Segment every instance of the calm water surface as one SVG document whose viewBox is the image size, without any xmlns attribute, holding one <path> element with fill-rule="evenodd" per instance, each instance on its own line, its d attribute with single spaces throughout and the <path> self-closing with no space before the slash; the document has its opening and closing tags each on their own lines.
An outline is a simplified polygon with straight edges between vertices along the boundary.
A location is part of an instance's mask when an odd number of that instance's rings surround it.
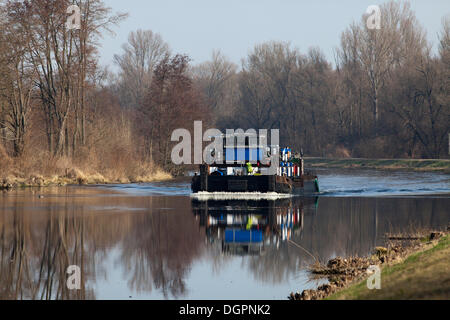
<svg viewBox="0 0 450 320">
<path fill-rule="evenodd" d="M 167 183 L 89 187 L 71 187 L 23 190 L 0 194 L 0 299 L 285 299 L 290 292 L 316 287 L 320 282 L 311 280 L 305 268 L 313 262 L 312 255 L 326 261 L 337 256 L 368 255 L 375 246 L 384 244 L 386 233 L 397 233 L 426 228 L 445 229 L 450 221 L 450 175 L 434 173 L 382 172 L 372 171 L 319 170 L 318 174 L 321 182 L 322 196 L 315 198 L 294 198 L 274 200 L 220 200 L 198 201 L 190 197 L 189 181 L 185 179 Z M 78 265 L 82 271 L 82 291 L 69 291 L 66 286 L 68 265 Z"/>
</svg>

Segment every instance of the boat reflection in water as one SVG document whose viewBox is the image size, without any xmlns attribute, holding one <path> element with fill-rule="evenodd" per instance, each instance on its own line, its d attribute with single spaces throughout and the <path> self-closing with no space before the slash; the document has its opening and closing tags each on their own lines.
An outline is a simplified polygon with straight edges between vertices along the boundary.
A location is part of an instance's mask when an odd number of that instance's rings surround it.
<svg viewBox="0 0 450 320">
<path fill-rule="evenodd" d="M 200 221 L 200 226 L 205 229 L 208 242 L 213 245 L 220 245 L 223 253 L 230 255 L 264 255 L 269 247 L 278 249 L 281 243 L 288 241 L 294 236 L 299 237 L 304 227 L 304 219 L 305 205 L 314 211 L 317 207 L 317 199 L 309 198 L 291 198 L 287 199 L 254 201 L 244 200 L 213 200 L 203 201 L 193 200 L 192 207 L 195 215 Z"/>
</svg>

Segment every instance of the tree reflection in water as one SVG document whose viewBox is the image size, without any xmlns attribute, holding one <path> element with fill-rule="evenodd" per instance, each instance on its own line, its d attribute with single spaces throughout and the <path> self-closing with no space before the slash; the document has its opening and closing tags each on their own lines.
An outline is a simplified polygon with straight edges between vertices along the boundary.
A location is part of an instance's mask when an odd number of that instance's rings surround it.
<svg viewBox="0 0 450 320">
<path fill-rule="evenodd" d="M 94 251 L 90 250 L 85 235 L 90 232 L 85 220 L 75 214 L 76 207 L 67 202 L 64 206 L 54 203 L 47 203 L 45 213 L 36 217 L 34 212 L 26 210 L 21 198 L 17 197 L 11 201 L 1 202 L 2 212 L 0 219 L 0 299 L 91 299 L 95 298 L 93 290 L 87 288 L 85 279 L 90 277 L 94 269 L 93 258 Z M 81 290 L 68 290 L 66 284 L 66 271 L 69 265 L 77 265 L 81 267 L 82 275 Z"/>
<path fill-rule="evenodd" d="M 125 272 L 124 276 L 128 281 L 130 290 L 138 292 L 150 292 L 154 289 L 161 290 L 165 297 L 182 297 L 186 292 L 185 278 L 189 271 L 193 260 L 201 256 L 204 243 L 204 237 L 191 213 L 189 198 L 181 199 L 157 197 L 137 197 L 93 195 L 77 194 L 77 189 L 71 189 L 66 195 L 59 190 L 57 196 L 48 196 L 41 200 L 36 195 L 29 192 L 18 192 L 18 196 L 4 195 L 0 202 L 0 299 L 95 299 L 94 285 L 98 277 L 108 278 L 108 273 L 114 266 L 105 265 L 106 258 L 113 248 L 121 248 L 120 258 L 116 262 Z M 68 276 L 66 271 L 69 265 L 80 266 L 82 275 L 81 290 L 68 290 L 66 284 Z"/>
<path fill-rule="evenodd" d="M 205 262 L 207 267 L 213 269 L 212 279 L 205 279 L 220 287 L 223 283 L 221 272 L 242 262 L 241 273 L 259 283 L 278 284 L 292 280 L 312 259 L 308 252 L 323 262 L 337 256 L 366 255 L 376 246 L 381 244 L 387 232 L 403 232 L 413 229 L 446 227 L 450 219 L 448 211 L 450 198 L 329 198 L 311 199 L 294 198 L 280 201 L 219 201 L 197 202 L 185 197 L 154 196 L 150 197 L 132 196 L 91 188 L 69 187 L 34 191 L 29 190 L 0 194 L 0 299 L 94 299 L 105 292 L 98 282 L 117 282 L 115 270 L 121 270 L 128 287 L 120 289 L 143 296 L 161 296 L 167 298 L 188 298 L 196 280 L 189 278 L 198 261 Z M 82 272 L 81 290 L 68 291 L 66 270 L 69 265 L 78 265 Z M 38 197 L 38 192 L 43 192 L 44 198 Z"/>
<path fill-rule="evenodd" d="M 200 258 L 203 252 L 204 235 L 190 213 L 189 203 L 187 199 L 171 198 L 149 197 L 147 207 L 153 208 L 150 213 L 136 216 L 129 233 L 124 237 L 121 259 L 126 266 L 126 271 L 129 275 L 129 286 L 139 292 L 144 291 L 149 292 L 154 288 L 161 291 L 166 298 L 170 296 L 177 298 L 184 296 L 186 292 L 185 280 L 190 270 L 190 266 L 195 259 Z"/>
</svg>

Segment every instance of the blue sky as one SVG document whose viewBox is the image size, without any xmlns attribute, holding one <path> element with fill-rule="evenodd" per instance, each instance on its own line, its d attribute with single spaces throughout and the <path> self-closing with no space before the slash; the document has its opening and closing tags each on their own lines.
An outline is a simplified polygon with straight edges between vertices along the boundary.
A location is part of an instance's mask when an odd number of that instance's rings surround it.
<svg viewBox="0 0 450 320">
<path fill-rule="evenodd" d="M 331 62 L 333 58 L 333 49 L 339 45 L 340 34 L 352 21 L 358 21 L 369 6 L 387 2 L 375 0 L 323 0 L 317 1 L 287 0 L 121 0 L 105 0 L 105 3 L 115 11 L 129 12 L 128 19 L 115 28 L 116 36 L 105 35 L 102 41 L 101 60 L 102 65 L 111 65 L 114 54 L 120 53 L 122 44 L 126 42 L 129 32 L 139 29 L 148 29 L 161 34 L 163 38 L 170 46 L 174 52 L 188 54 L 193 60 L 194 64 L 209 60 L 213 49 L 220 49 L 229 59 L 238 64 L 255 44 L 271 40 L 289 41 L 303 52 L 312 46 L 319 46 Z M 450 0 L 412 0 L 411 6 L 432 42 L 437 43 L 437 35 L 441 28 L 441 19 L 450 13 Z"/>
</svg>

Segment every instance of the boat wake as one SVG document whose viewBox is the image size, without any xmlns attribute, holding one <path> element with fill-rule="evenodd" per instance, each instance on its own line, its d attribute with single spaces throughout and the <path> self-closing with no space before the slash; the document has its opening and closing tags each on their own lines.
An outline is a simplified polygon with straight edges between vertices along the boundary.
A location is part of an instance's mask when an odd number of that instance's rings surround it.
<svg viewBox="0 0 450 320">
<path fill-rule="evenodd" d="M 359 171 L 331 170 L 325 170 L 320 173 L 321 187 L 321 196 L 332 197 L 378 197 L 401 196 L 426 196 L 443 195 L 448 196 L 450 191 L 450 176 L 445 174 L 424 172 L 382 172 L 373 170 Z"/>
<path fill-rule="evenodd" d="M 191 194 L 191 198 L 193 198 L 201 201 L 212 200 L 273 200 L 289 198 L 293 197 L 293 195 L 289 194 L 270 193 L 248 192 L 237 193 L 227 192 L 200 192 L 198 193 Z"/>
</svg>

